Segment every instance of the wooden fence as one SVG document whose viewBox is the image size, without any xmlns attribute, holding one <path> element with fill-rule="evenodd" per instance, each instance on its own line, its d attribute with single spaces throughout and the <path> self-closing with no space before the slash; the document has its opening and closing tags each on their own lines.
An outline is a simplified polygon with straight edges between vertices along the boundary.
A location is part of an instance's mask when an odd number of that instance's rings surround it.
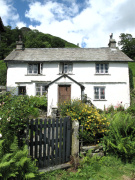
<svg viewBox="0 0 135 180">
<path fill-rule="evenodd" d="M 40 168 L 45 167 L 47 167 L 64 163 L 70 161 L 71 149 L 71 121 L 69 117 L 67 117 L 63 119 L 53 119 L 37 120 L 39 119 L 34 120 L 30 120 L 28 126 L 29 142 L 29 146 L 30 156 L 34 159 L 38 159 L 37 164 Z"/>
</svg>

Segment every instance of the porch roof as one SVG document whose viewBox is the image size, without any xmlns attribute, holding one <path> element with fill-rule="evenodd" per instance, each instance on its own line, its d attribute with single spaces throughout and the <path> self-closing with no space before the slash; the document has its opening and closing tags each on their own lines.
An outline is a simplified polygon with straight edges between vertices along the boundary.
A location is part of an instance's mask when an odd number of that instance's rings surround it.
<svg viewBox="0 0 135 180">
<path fill-rule="evenodd" d="M 66 74 L 63 74 L 63 75 L 51 82 L 46 85 L 46 87 L 48 87 L 52 84 L 64 77 L 66 77 L 77 84 L 82 88 L 80 89 L 85 89 L 85 87 L 80 83 L 75 80 Z"/>
</svg>

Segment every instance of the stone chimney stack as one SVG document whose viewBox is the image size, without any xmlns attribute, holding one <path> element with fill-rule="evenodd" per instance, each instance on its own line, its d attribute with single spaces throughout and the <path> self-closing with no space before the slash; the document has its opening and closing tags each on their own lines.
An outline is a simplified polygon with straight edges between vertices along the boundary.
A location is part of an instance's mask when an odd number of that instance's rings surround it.
<svg viewBox="0 0 135 180">
<path fill-rule="evenodd" d="M 114 38 L 113 40 L 113 33 L 111 33 L 108 46 L 111 48 L 116 48 L 116 42 Z"/>
<path fill-rule="evenodd" d="M 16 41 L 16 50 L 24 50 L 24 46 L 23 42 L 21 38 L 21 35 L 19 35 L 19 41 Z"/>
</svg>

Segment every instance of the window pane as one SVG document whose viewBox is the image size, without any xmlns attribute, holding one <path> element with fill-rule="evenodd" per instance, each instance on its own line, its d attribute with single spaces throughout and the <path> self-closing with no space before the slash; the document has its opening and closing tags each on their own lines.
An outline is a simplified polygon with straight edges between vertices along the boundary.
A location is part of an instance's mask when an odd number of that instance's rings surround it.
<svg viewBox="0 0 135 180">
<path fill-rule="evenodd" d="M 28 68 L 28 73 L 31 74 L 32 72 L 32 65 L 29 65 Z"/>
<path fill-rule="evenodd" d="M 96 64 L 96 73 L 99 73 L 99 64 Z"/>
<path fill-rule="evenodd" d="M 108 73 L 108 64 L 105 64 L 105 73 Z"/>
<path fill-rule="evenodd" d="M 36 92 L 36 95 L 40 95 L 40 92 Z"/>
<path fill-rule="evenodd" d="M 99 88 L 97 87 L 95 87 L 94 92 L 95 90 L 94 94 L 95 98 L 94 96 L 95 99 L 99 99 Z"/>
<path fill-rule="evenodd" d="M 38 87 L 37 86 L 36 91 L 40 91 L 40 87 Z"/>
<path fill-rule="evenodd" d="M 71 73 L 72 73 L 72 70 L 73 66 L 74 65 L 70 64 L 68 66 L 68 72 Z"/>
<path fill-rule="evenodd" d="M 68 64 L 64 64 L 64 73 L 67 73 L 68 71 Z"/>
<path fill-rule="evenodd" d="M 101 66 L 101 73 L 104 73 L 104 67 L 102 63 Z"/>
<path fill-rule="evenodd" d="M 36 95 L 46 95 L 46 84 L 36 84 Z"/>
<path fill-rule="evenodd" d="M 100 88 L 100 99 L 105 99 L 105 88 Z"/>
<path fill-rule="evenodd" d="M 38 65 L 36 64 L 34 65 L 33 66 L 33 73 L 36 74 L 38 73 Z"/>
</svg>

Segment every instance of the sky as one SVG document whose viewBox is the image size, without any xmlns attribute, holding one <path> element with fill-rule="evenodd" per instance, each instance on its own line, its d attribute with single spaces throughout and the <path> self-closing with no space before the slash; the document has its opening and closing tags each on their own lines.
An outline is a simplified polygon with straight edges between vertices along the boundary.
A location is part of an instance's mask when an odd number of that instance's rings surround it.
<svg viewBox="0 0 135 180">
<path fill-rule="evenodd" d="M 107 47 L 109 42 L 110 34 L 113 33 L 113 37 L 117 42 L 120 40 L 119 37 L 121 33 L 128 33 L 135 37 L 135 0 L 0 0 L 0 15 L 5 26 L 9 25 L 13 28 L 17 27 L 19 28 L 24 27 L 28 27 L 32 29 L 36 29 L 44 33 L 48 33 L 52 35 L 56 36 L 75 44 L 79 44 L 80 47 L 84 48 Z"/>
</svg>

